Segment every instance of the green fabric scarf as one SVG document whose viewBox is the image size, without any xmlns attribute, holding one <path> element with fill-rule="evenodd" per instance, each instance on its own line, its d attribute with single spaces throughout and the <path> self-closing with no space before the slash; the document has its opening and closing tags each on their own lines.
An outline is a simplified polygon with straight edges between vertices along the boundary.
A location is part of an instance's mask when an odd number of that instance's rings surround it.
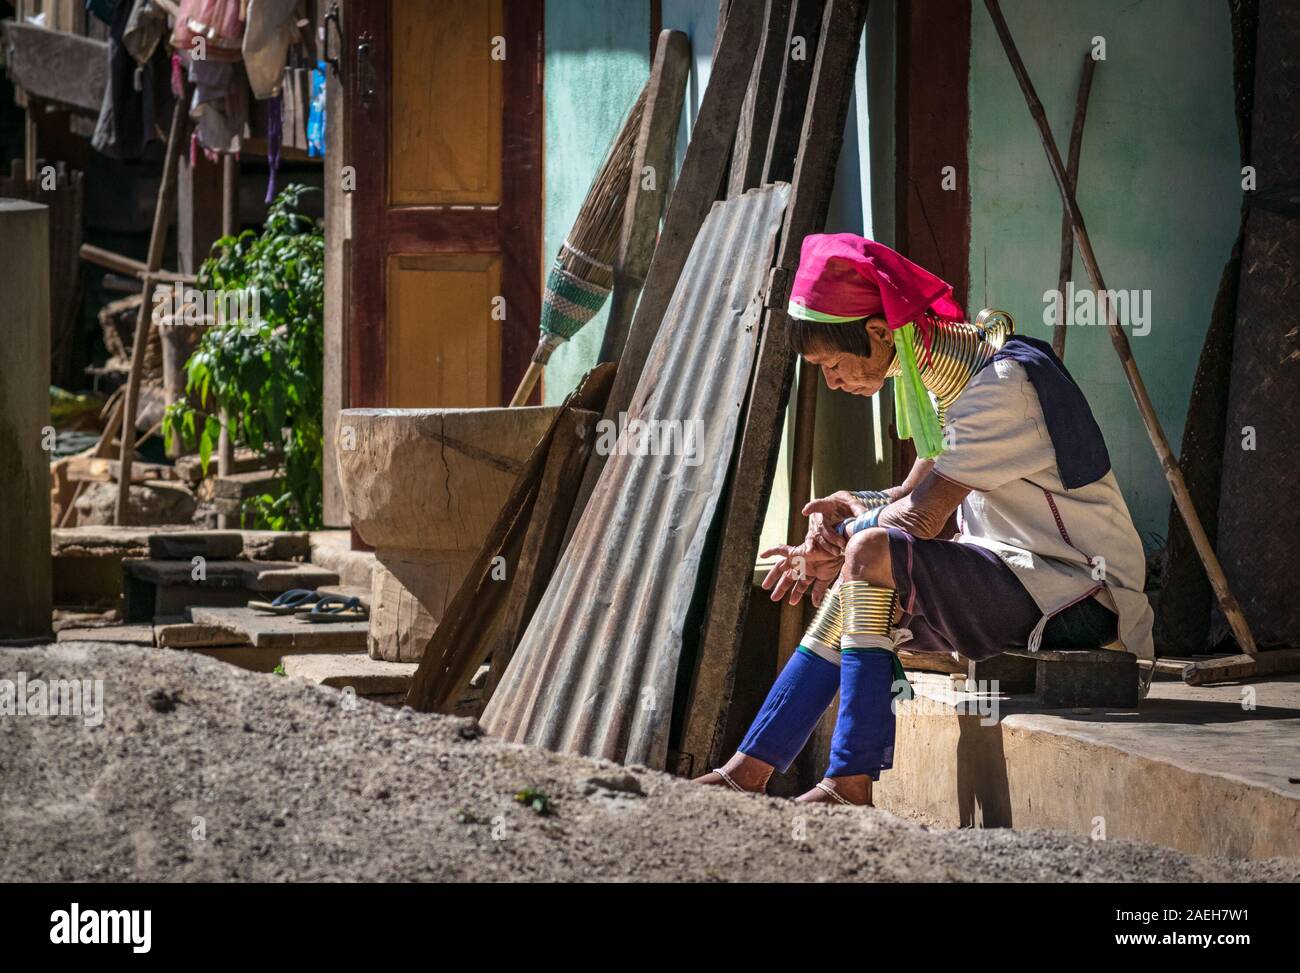
<svg viewBox="0 0 1300 973">
<path fill-rule="evenodd" d="M 923 458 L 935 458 L 944 451 L 942 431 L 935 408 L 921 379 L 915 351 L 915 327 L 910 323 L 893 331 L 895 347 L 902 371 L 894 380 L 895 421 L 899 437 L 913 439 L 918 455 Z"/>
</svg>

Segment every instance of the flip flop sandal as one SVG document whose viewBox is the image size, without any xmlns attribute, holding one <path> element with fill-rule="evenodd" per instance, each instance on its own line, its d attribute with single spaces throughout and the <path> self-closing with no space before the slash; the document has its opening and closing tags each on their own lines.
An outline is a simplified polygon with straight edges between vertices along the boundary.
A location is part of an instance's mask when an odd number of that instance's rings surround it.
<svg viewBox="0 0 1300 973">
<path fill-rule="evenodd" d="M 715 768 L 711 771 L 718 775 L 723 782 L 732 790 L 742 793 L 751 793 L 737 783 L 727 772 L 720 768 Z"/>
<path fill-rule="evenodd" d="M 864 805 L 858 805 L 837 793 L 833 787 L 824 781 L 820 781 L 813 786 L 830 796 L 833 801 L 843 805 L 856 807 Z"/>
<path fill-rule="evenodd" d="M 310 622 L 317 623 L 352 622 L 366 620 L 369 613 L 356 596 L 346 597 L 335 595 L 327 595 L 319 600 L 312 608 L 310 612 L 300 616 Z"/>
<path fill-rule="evenodd" d="M 318 601 L 321 597 L 316 591 L 305 589 L 292 589 L 279 595 L 272 601 L 250 601 L 247 606 L 257 611 L 267 614 L 282 615 L 291 615 L 302 607 Z"/>
</svg>

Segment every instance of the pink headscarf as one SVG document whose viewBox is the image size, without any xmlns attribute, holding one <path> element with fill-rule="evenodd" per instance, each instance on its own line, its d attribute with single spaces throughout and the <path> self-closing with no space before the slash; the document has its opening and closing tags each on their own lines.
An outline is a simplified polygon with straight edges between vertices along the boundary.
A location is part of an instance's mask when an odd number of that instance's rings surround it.
<svg viewBox="0 0 1300 973">
<path fill-rule="evenodd" d="M 922 322 L 925 312 L 950 320 L 962 320 L 965 314 L 952 298 L 952 286 L 883 244 L 849 233 L 808 235 L 803 239 L 799 266 L 792 285 L 790 302 L 792 316 L 814 320 L 829 316 L 847 320 L 883 314 L 890 328 L 895 330 L 915 321 L 924 338 L 928 329 Z"/>
</svg>

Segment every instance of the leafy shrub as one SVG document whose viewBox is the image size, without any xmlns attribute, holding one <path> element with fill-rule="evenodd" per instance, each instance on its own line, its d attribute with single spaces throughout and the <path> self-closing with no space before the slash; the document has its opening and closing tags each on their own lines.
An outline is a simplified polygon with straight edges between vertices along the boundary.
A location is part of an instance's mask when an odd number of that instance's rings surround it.
<svg viewBox="0 0 1300 973">
<path fill-rule="evenodd" d="M 276 529 L 315 529 L 322 525 L 322 442 L 324 237 L 320 223 L 296 211 L 307 187 L 292 183 L 274 199 L 261 234 L 250 230 L 216 241 L 198 276 L 196 290 L 236 294 L 241 300 L 230 305 L 256 309 L 256 314 L 237 320 L 217 319 L 208 327 L 186 366 L 188 399 L 169 405 L 164 427 L 168 437 L 179 436 L 191 449 L 196 442 L 205 473 L 220 433 L 219 415 L 227 415 L 232 438 L 266 455 L 283 452 L 284 492 L 278 496 L 266 494 L 249 501 L 256 525 Z"/>
</svg>

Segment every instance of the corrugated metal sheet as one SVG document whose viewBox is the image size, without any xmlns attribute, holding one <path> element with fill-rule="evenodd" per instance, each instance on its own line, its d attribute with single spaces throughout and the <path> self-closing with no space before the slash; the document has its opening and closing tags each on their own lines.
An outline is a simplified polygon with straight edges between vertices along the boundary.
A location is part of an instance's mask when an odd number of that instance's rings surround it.
<svg viewBox="0 0 1300 973">
<path fill-rule="evenodd" d="M 574 536 L 481 722 L 488 732 L 503 739 L 656 767 L 664 766 L 684 621 L 694 593 L 704 540 L 719 506 L 750 377 L 762 312 L 762 295 L 790 188 L 779 183 L 715 205 L 701 228 L 663 320 L 627 416 L 629 428 L 634 420 L 684 423 L 698 419 L 693 461 L 682 455 L 636 455 L 633 448 L 611 454 Z"/>
</svg>

